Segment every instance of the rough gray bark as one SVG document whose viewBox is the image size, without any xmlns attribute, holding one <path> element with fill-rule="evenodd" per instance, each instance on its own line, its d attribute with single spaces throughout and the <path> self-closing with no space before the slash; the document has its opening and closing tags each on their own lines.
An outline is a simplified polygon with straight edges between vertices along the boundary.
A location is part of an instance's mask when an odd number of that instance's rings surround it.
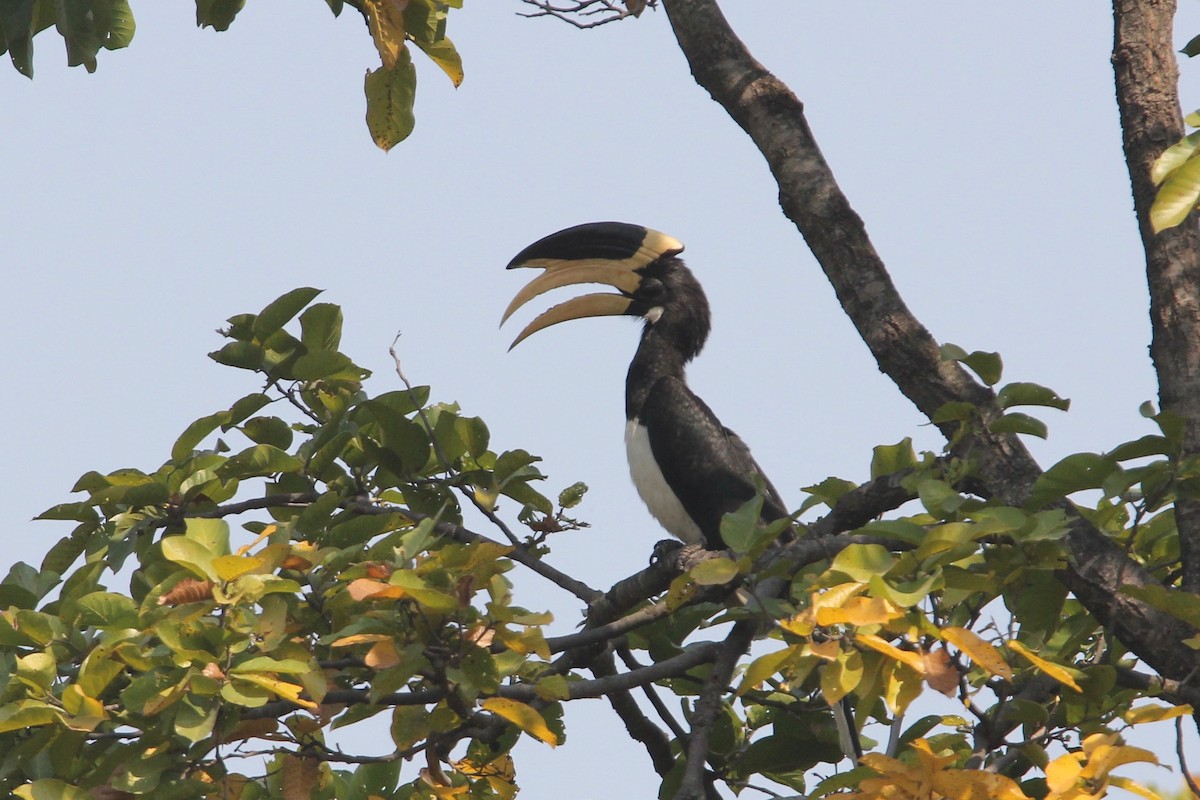
<svg viewBox="0 0 1200 800">
<path fill-rule="evenodd" d="M 1175 0 L 1114 0 L 1114 37 L 1113 62 L 1124 147 L 1138 225 L 1146 257 L 1152 331 L 1151 354 L 1158 377 L 1160 408 L 1177 413 L 1186 421 L 1183 448 L 1184 457 L 1200 454 L 1200 231 L 1194 214 L 1177 227 L 1155 234 L 1150 226 L 1149 211 L 1156 189 L 1150 178 L 1152 165 L 1159 154 L 1183 135 L 1183 123 L 1177 92 L 1178 68 L 1172 44 L 1173 20 L 1176 8 Z M 1200 500 L 1182 496 L 1176 504 L 1182 564 L 1181 588 L 1192 593 L 1200 593 Z"/>
<path fill-rule="evenodd" d="M 696 80 L 756 142 L 778 184 L 781 208 L 803 236 L 835 290 L 838 299 L 885 374 L 928 417 L 950 401 L 969 402 L 980 408 L 986 420 L 998 413 L 991 390 L 974 381 L 959 365 L 940 360 L 936 341 L 906 307 L 859 218 L 840 189 L 809 128 L 802 105 L 791 91 L 751 56 L 725 20 L 715 0 L 663 0 L 673 29 Z M 1071 561 L 1062 579 L 1082 603 L 1136 654 L 1164 676 L 1188 681 L 1200 664 L 1196 653 L 1178 643 L 1192 632 L 1179 621 L 1119 592 L 1122 585 L 1154 583 L 1154 578 L 1081 517 L 1075 514 L 1067 541 Z M 1009 504 L 1022 505 L 1041 470 L 1020 441 L 1014 436 L 984 433 L 968 437 L 972 455 L 979 460 L 980 476 L 993 497 Z"/>
</svg>

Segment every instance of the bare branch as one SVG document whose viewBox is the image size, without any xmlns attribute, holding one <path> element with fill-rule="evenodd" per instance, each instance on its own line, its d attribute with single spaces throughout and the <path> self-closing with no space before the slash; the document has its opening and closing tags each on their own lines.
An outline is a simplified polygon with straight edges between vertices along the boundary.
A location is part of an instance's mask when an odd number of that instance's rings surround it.
<svg viewBox="0 0 1200 800">
<path fill-rule="evenodd" d="M 619 21 L 629 17 L 638 17 L 646 7 L 655 8 L 658 0 L 623 0 L 619 2 L 612 0 L 577 0 L 559 5 L 543 0 L 521 0 L 536 10 L 529 12 L 518 12 L 519 16 L 528 18 L 547 17 L 558 19 L 580 29 L 588 29 Z M 587 19 L 575 19 L 576 16 Z"/>
<path fill-rule="evenodd" d="M 675 765 L 675 759 L 671 752 L 670 743 L 663 731 L 651 722 L 641 710 L 629 691 L 617 691 L 608 694 L 607 698 L 614 710 L 621 719 L 630 735 L 645 746 L 657 775 L 665 777 Z M 597 678 L 612 678 L 617 672 L 611 653 L 593 660 L 591 668 Z M 650 696 L 654 696 L 652 687 L 646 684 L 644 688 Z"/>
</svg>

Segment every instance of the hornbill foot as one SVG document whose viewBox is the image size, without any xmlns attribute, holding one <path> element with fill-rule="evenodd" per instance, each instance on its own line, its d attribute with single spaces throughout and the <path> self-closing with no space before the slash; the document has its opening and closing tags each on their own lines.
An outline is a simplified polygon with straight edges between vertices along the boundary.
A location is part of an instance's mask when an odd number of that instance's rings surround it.
<svg viewBox="0 0 1200 800">
<path fill-rule="evenodd" d="M 665 562 L 669 559 L 676 559 L 679 553 L 685 546 L 683 542 L 674 539 L 659 540 L 654 546 L 649 561 L 650 566 L 655 566 Z"/>
</svg>

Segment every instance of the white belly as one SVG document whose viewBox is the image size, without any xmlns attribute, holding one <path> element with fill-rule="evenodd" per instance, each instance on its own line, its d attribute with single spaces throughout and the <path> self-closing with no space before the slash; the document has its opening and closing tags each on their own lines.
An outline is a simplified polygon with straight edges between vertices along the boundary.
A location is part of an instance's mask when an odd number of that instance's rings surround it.
<svg viewBox="0 0 1200 800">
<path fill-rule="evenodd" d="M 667 483 L 652 454 L 646 428 L 636 420 L 630 420 L 627 424 L 625 434 L 627 457 L 633 482 L 639 494 L 651 513 L 670 534 L 689 544 L 702 544 L 704 540 L 702 532 L 687 514 L 679 500 Z"/>
</svg>

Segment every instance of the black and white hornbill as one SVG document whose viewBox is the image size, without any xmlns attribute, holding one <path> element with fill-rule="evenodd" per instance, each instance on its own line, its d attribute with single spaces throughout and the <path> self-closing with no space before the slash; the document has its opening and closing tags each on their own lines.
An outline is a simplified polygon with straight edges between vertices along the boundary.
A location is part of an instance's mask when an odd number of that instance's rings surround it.
<svg viewBox="0 0 1200 800">
<path fill-rule="evenodd" d="M 554 233 L 525 248 L 512 259 L 507 268 L 538 268 L 545 271 L 522 289 L 505 310 L 501 324 L 528 301 L 553 289 L 576 284 L 597 283 L 614 287 L 619 293 L 589 293 L 554 306 L 537 317 L 516 336 L 512 348 L 537 331 L 567 320 L 607 315 L 641 317 L 644 321 L 640 342 L 628 372 L 626 387 L 626 448 L 633 483 L 652 514 L 668 532 L 687 543 L 713 550 L 726 549 L 720 534 L 721 518 L 761 493 L 763 497 L 761 518 L 766 524 L 788 516 L 784 503 L 745 445 L 686 384 L 685 367 L 701 350 L 711 329 L 709 303 L 698 281 L 679 257 L 685 246 L 669 235 L 637 225 L 612 221 L 579 225 Z M 847 700 L 833 706 L 844 751 L 853 760 L 861 753 Z"/>
<path fill-rule="evenodd" d="M 554 233 L 523 249 L 508 265 L 508 269 L 530 267 L 545 270 L 514 297 L 504 314 L 502 322 L 528 301 L 552 289 L 580 283 L 600 283 L 616 288 L 620 292 L 586 294 L 550 308 L 521 330 L 512 347 L 539 330 L 570 319 L 610 315 L 636 316 L 645 320 L 640 342 L 629 369 L 626 386 L 626 448 L 633 483 L 652 514 L 669 533 L 690 544 L 699 544 L 710 550 L 725 549 L 719 533 L 721 518 L 761 492 L 764 496 L 762 519 L 768 522 L 788 516 L 782 500 L 744 444 L 686 384 L 685 367 L 702 349 L 710 330 L 710 308 L 700 284 L 678 256 L 685 247 L 677 239 L 657 231 L 629 223 L 605 222 L 579 225 Z"/>
</svg>

